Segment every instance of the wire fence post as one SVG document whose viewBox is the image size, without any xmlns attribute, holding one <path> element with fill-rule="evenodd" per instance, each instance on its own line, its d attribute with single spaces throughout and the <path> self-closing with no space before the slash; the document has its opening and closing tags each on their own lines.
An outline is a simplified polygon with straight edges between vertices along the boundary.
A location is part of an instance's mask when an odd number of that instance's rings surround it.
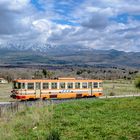
<svg viewBox="0 0 140 140">
<path fill-rule="evenodd" d="M 10 106 L 12 114 L 13 112 L 13 106 L 11 102 Z"/>
<path fill-rule="evenodd" d="M 0 117 L 2 117 L 2 108 L 0 106 Z"/>
</svg>

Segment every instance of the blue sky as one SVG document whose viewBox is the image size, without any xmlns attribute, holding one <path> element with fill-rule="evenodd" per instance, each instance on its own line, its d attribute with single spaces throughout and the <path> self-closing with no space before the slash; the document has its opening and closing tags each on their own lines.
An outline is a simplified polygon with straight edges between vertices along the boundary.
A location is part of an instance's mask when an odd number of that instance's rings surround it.
<svg viewBox="0 0 140 140">
<path fill-rule="evenodd" d="M 45 6 L 38 1 L 40 0 L 31 0 L 31 4 L 32 4 L 40 11 L 45 11 L 44 7 Z"/>
<path fill-rule="evenodd" d="M 67 46 L 78 45 L 98 49 L 114 49 L 126 51 L 140 51 L 140 10 L 139 6 L 140 4 L 140 0 L 11 0 L 0 0 L 0 45 L 11 43 L 17 43 L 22 42 L 30 45 L 36 43 L 46 43 L 54 45 L 69 45 Z"/>
</svg>

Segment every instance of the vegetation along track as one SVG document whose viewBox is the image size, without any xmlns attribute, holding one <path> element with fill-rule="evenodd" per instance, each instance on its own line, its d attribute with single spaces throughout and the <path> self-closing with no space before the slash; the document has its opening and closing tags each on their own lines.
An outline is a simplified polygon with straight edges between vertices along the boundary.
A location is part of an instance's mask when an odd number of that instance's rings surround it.
<svg viewBox="0 0 140 140">
<path fill-rule="evenodd" d="M 139 94 L 129 95 L 123 95 L 109 96 L 96 97 L 84 98 L 70 99 L 53 99 L 49 100 L 51 99 L 47 100 L 41 100 L 41 99 L 29 101 L 17 101 L 13 102 L 15 101 L 9 102 L 0 102 L 0 107 L 11 106 L 16 104 L 20 104 L 28 106 L 33 106 L 31 105 L 38 104 L 39 102 L 43 102 L 41 103 L 49 105 L 52 104 L 57 104 L 65 102 L 67 102 L 75 100 L 91 100 L 95 99 L 93 100 L 98 99 L 103 99 L 110 98 L 108 99 L 115 98 L 119 98 L 132 97 L 136 97 L 140 96 L 140 92 Z"/>
<path fill-rule="evenodd" d="M 32 105 L 40 103 L 40 102 L 47 105 L 53 104 L 57 104 L 61 103 L 66 102 L 77 100 L 87 100 L 91 99 L 89 100 L 93 99 L 91 100 L 98 98 L 96 97 L 92 97 L 88 98 L 79 98 L 73 99 L 75 98 L 71 99 L 53 99 L 49 100 L 51 99 L 45 100 L 38 99 L 36 100 L 20 101 L 17 101 L 13 102 L 15 101 L 9 102 L 0 102 L 0 107 L 11 106 L 16 104 L 20 104 L 29 106 L 33 106 Z"/>
</svg>

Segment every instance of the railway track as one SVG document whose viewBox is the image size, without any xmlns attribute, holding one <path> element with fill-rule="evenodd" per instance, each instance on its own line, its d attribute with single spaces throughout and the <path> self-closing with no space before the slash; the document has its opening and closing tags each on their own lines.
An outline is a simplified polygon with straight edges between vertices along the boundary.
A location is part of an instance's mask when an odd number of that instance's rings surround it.
<svg viewBox="0 0 140 140">
<path fill-rule="evenodd" d="M 40 102 L 44 103 L 42 104 L 48 104 L 46 105 L 53 104 L 57 104 L 65 102 L 80 100 L 86 100 L 101 99 L 106 99 L 119 98 L 134 97 L 140 97 L 140 94 L 135 94 L 133 95 L 123 95 L 109 96 L 96 97 L 88 98 L 84 98 L 70 99 L 53 99 L 49 100 L 51 99 L 47 100 L 42 100 L 40 99 L 32 101 L 18 101 L 12 102 L 14 101 L 10 102 L 0 102 L 0 107 L 9 106 L 16 104 L 21 104 L 25 105 L 24 104 L 28 106 L 33 106 L 31 105 L 38 104 Z"/>
<path fill-rule="evenodd" d="M 0 107 L 9 106 L 16 104 L 21 104 L 25 105 L 30 106 L 40 103 L 48 105 L 53 104 L 59 104 L 60 103 L 73 101 L 80 100 L 91 100 L 92 99 L 93 100 L 97 98 L 95 97 L 91 97 L 93 98 L 84 98 L 70 99 L 53 99 L 49 100 L 51 99 L 45 100 L 41 100 L 41 99 L 29 101 L 17 101 L 13 102 L 15 101 L 9 102 L 0 102 Z"/>
<path fill-rule="evenodd" d="M 139 94 L 134 94 L 122 95 L 109 96 L 105 96 L 99 97 L 100 99 L 111 98 L 119 98 L 132 97 L 139 97 L 140 96 L 140 92 Z"/>
</svg>

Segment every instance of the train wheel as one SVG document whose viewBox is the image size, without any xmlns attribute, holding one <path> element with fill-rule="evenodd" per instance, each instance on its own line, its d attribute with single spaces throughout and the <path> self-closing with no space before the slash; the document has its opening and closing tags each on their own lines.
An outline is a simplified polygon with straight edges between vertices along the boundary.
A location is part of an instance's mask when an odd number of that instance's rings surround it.
<svg viewBox="0 0 140 140">
<path fill-rule="evenodd" d="M 42 100 L 46 100 L 46 97 L 43 97 Z"/>
</svg>

